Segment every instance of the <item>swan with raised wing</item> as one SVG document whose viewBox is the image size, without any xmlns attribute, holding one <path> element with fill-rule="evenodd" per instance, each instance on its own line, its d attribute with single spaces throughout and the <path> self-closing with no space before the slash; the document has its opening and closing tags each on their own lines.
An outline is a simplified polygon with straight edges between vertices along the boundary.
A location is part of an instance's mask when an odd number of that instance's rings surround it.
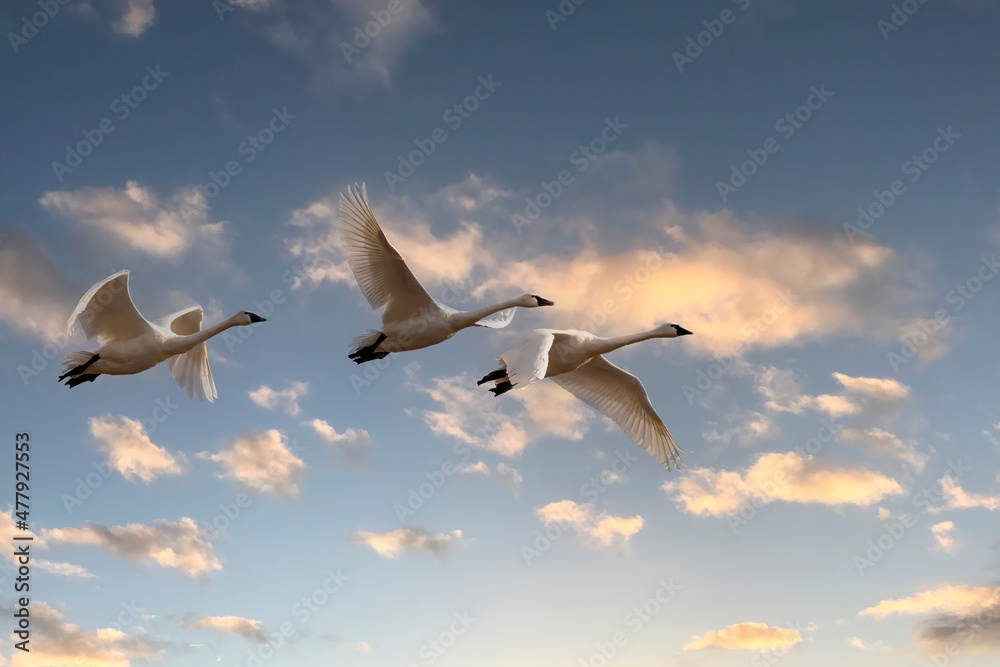
<svg viewBox="0 0 1000 667">
<path fill-rule="evenodd" d="M 97 337 L 99 344 L 97 352 L 82 351 L 69 353 L 63 363 L 68 370 L 58 378 L 70 387 L 95 380 L 99 375 L 127 375 L 142 372 L 168 359 L 171 372 L 180 387 L 186 388 L 190 399 L 196 392 L 200 400 L 214 401 L 217 393 L 209 361 L 206 340 L 232 327 L 249 325 L 267 320 L 249 311 L 242 311 L 212 327 L 202 330 L 203 309 L 199 306 L 191 307 L 164 318 L 167 328 L 146 320 L 138 311 L 132 301 L 128 288 L 129 270 L 123 270 L 94 285 L 80 300 L 68 321 L 67 332 L 72 335 L 78 320 L 88 340 Z"/>
<path fill-rule="evenodd" d="M 603 338 L 582 330 L 537 329 L 528 333 L 500 356 L 501 368 L 486 375 L 477 383 L 495 382 L 490 390 L 497 396 L 517 387 L 522 389 L 543 378 L 551 378 L 554 382 L 617 423 L 630 438 L 669 469 L 683 465 L 679 447 L 652 406 L 646 392 L 638 378 L 607 361 L 602 355 L 625 346 L 653 338 L 672 338 L 693 333 L 678 325 L 668 323 L 638 334 L 613 338 Z"/>
<path fill-rule="evenodd" d="M 457 311 L 433 300 L 408 268 L 402 257 L 389 242 L 371 210 L 364 184 L 360 187 L 349 187 L 347 194 L 341 193 L 340 212 L 341 237 L 350 267 L 360 288 L 373 309 L 382 311 L 382 326 L 380 330 L 368 329 L 352 341 L 349 357 L 359 364 L 384 357 L 393 352 L 421 349 L 448 340 L 460 330 L 473 326 L 495 328 L 507 327 L 513 317 L 515 307 L 533 308 L 553 305 L 552 301 L 536 295 L 528 294 L 472 311 Z"/>
</svg>

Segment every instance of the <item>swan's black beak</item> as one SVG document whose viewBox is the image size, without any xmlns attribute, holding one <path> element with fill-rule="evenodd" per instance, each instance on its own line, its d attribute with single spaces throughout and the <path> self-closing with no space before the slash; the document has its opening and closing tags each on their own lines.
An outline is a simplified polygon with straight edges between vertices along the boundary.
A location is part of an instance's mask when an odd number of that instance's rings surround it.
<svg viewBox="0 0 1000 667">
<path fill-rule="evenodd" d="M 536 301 L 538 306 L 553 306 L 554 302 L 550 300 L 540 297 L 536 295 L 531 295 Z"/>
<path fill-rule="evenodd" d="M 268 321 L 264 318 L 251 312 L 246 312 L 252 324 L 253 323 L 263 322 Z"/>
<path fill-rule="evenodd" d="M 678 336 L 690 335 L 694 333 L 678 325 L 674 325 Z"/>
</svg>

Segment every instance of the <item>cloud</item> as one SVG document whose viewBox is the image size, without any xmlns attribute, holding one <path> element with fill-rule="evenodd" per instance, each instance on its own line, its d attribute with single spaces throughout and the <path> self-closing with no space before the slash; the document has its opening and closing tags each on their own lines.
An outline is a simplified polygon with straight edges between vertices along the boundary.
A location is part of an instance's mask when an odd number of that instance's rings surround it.
<svg viewBox="0 0 1000 667">
<path fill-rule="evenodd" d="M 909 387 L 893 379 L 884 378 L 853 377 L 835 371 L 832 376 L 839 381 L 848 391 L 857 393 L 872 397 L 883 402 L 893 402 L 907 399 L 911 393 Z"/>
<path fill-rule="evenodd" d="M 425 410 L 421 413 L 425 423 L 435 434 L 450 437 L 477 448 L 510 457 L 519 456 L 530 442 L 545 436 L 552 436 L 575 440 L 581 439 L 585 433 L 588 407 L 554 384 L 541 383 L 531 387 L 530 392 L 511 392 L 518 402 L 506 401 L 506 407 L 516 407 L 512 415 L 503 411 L 496 397 L 475 384 L 475 380 L 469 374 L 433 379 L 429 387 L 418 378 L 418 365 L 411 363 L 406 367 L 408 388 L 425 393 L 439 404 L 440 410 Z"/>
<path fill-rule="evenodd" d="M 310 426 L 333 448 L 350 460 L 359 461 L 364 459 L 368 456 L 371 449 L 371 438 L 367 430 L 348 428 L 342 433 L 338 433 L 333 427 L 324 420 L 318 418 L 303 423 Z"/>
<path fill-rule="evenodd" d="M 305 382 L 292 382 L 288 388 L 281 390 L 276 390 L 266 385 L 262 385 L 258 389 L 248 392 L 250 399 L 257 405 L 263 408 L 270 409 L 281 407 L 288 415 L 297 416 L 301 411 L 298 399 L 308 394 L 309 385 Z"/>
<path fill-rule="evenodd" d="M 850 637 L 846 640 L 850 645 L 858 649 L 868 651 L 875 651 L 882 652 L 892 650 L 885 643 L 879 640 L 869 644 L 858 637 Z"/>
<path fill-rule="evenodd" d="M 964 585 L 943 585 L 937 588 L 921 592 L 911 597 L 892 600 L 883 600 L 877 605 L 862 610 L 858 615 L 865 616 L 872 616 L 878 619 L 883 619 L 892 614 L 911 615 L 938 612 L 959 615 L 971 615 L 978 611 L 985 610 L 1000 606 L 1000 586 L 985 586 L 975 587 Z"/>
<path fill-rule="evenodd" d="M 209 219 L 207 201 L 203 193 L 194 186 L 180 188 L 166 201 L 160 199 L 149 189 L 134 181 L 128 181 L 124 189 L 106 188 L 86 188 L 75 191 L 49 191 L 38 200 L 46 211 L 72 220 L 84 228 L 98 233 L 126 249 L 157 259 L 175 260 L 192 250 L 223 256 L 228 252 L 228 225 L 224 222 L 214 222 Z"/>
<path fill-rule="evenodd" d="M 917 452 L 915 444 L 905 442 L 895 435 L 879 427 L 864 429 L 846 427 L 837 433 L 837 440 L 859 446 L 868 451 L 876 454 L 897 456 L 911 465 L 918 471 L 923 470 L 929 456 Z"/>
<path fill-rule="evenodd" d="M 181 626 L 187 629 L 206 630 L 222 633 L 235 634 L 261 644 L 267 643 L 268 639 L 262 628 L 262 621 L 235 616 L 222 616 L 220 617 L 189 617 L 181 620 Z"/>
<path fill-rule="evenodd" d="M 605 547 L 611 546 L 616 540 L 623 546 L 627 546 L 631 537 L 640 531 L 644 524 L 642 516 L 620 517 L 611 515 L 606 512 L 596 513 L 593 505 L 589 503 L 578 504 L 570 499 L 551 503 L 537 509 L 536 513 L 546 525 L 558 523 L 567 524 L 575 530 L 577 534 Z"/>
<path fill-rule="evenodd" d="M 361 641 L 357 642 L 352 642 L 342 643 L 340 646 L 343 650 L 356 653 L 365 654 L 371 653 L 373 648 L 370 642 Z"/>
<path fill-rule="evenodd" d="M 938 485 L 941 490 L 942 497 L 945 502 L 943 506 L 928 508 L 928 511 L 935 513 L 951 509 L 983 509 L 994 511 L 1000 509 L 1000 495 L 990 495 L 969 493 L 962 488 L 956 479 L 947 473 L 939 480 Z"/>
<path fill-rule="evenodd" d="M 0 511 L 0 544 L 13 545 L 15 536 L 32 536 L 31 546 L 32 550 L 47 550 L 49 546 L 43 538 L 30 530 L 21 530 L 17 528 L 14 517 L 13 509 L 6 511 Z M 37 567 L 53 574 L 84 579 L 95 577 L 92 573 L 80 566 L 68 563 L 50 561 L 42 559 L 38 559 L 36 554 L 32 562 Z M 11 564 L 0 562 L 0 581 L 7 575 L 13 574 L 18 563 L 13 548 L 3 549 L 3 556 Z"/>
<path fill-rule="evenodd" d="M 422 527 L 413 527 L 406 526 L 387 532 L 356 531 L 353 537 L 355 542 L 371 547 L 381 556 L 392 559 L 396 558 L 404 552 L 411 551 L 427 551 L 439 557 L 444 557 L 465 544 L 461 530 L 454 530 L 450 533 L 432 534 Z"/>
<path fill-rule="evenodd" d="M 128 667 L 133 660 L 143 662 L 163 659 L 167 654 L 165 646 L 148 638 L 140 633 L 129 635 L 112 627 L 89 631 L 67 621 L 61 612 L 44 602 L 32 600 L 31 614 L 32 620 L 32 644 L 30 653 L 17 652 L 11 667 L 76 667 L 80 665 L 91 667 Z"/>
<path fill-rule="evenodd" d="M 166 475 L 179 475 L 183 471 L 174 457 L 165 449 L 152 443 L 140 422 L 124 416 L 113 417 L 109 414 L 89 419 L 89 423 L 92 436 L 102 441 L 101 449 L 107 454 L 109 463 L 129 481 L 138 478 L 148 484 L 158 477 Z"/>
<path fill-rule="evenodd" d="M 243 14 L 247 24 L 272 44 L 293 54 L 307 64 L 314 73 L 314 86 L 327 90 L 349 84 L 365 86 L 389 85 L 393 74 L 405 63 L 405 55 L 436 29 L 436 22 L 420 0 L 409 0 L 397 4 L 399 11 L 391 14 L 387 3 L 368 0 L 310 0 L 282 1 L 244 0 L 237 4 L 255 11 Z"/>
<path fill-rule="evenodd" d="M 59 341 L 64 338 L 66 330 L 66 320 L 83 291 L 74 286 L 60 267 L 55 264 L 40 244 L 26 234 L 16 231 L 8 232 L 0 231 L 0 320 L 17 333 L 47 341 Z M 26 366 L 30 365 L 31 359 L 24 359 Z"/>
<path fill-rule="evenodd" d="M 134 37 L 138 37 L 154 23 L 156 12 L 153 0 L 119 0 L 119 4 L 124 4 L 124 12 L 120 18 L 112 24 L 112 28 L 119 33 Z"/>
<path fill-rule="evenodd" d="M 458 474 L 481 474 L 496 480 L 515 496 L 518 496 L 523 483 L 523 478 L 517 470 L 503 463 L 499 463 L 492 467 L 484 462 L 480 461 L 475 463 L 466 463 L 456 466 L 455 471 Z"/>
<path fill-rule="evenodd" d="M 774 438 L 780 433 L 780 429 L 771 416 L 758 412 L 753 411 L 742 416 L 740 421 L 734 426 L 724 431 L 714 429 L 702 435 L 706 440 L 721 442 L 728 444 L 735 439 L 741 445 L 746 446 L 759 439 Z"/>
<path fill-rule="evenodd" d="M 719 631 L 712 631 L 700 637 L 695 637 L 682 648 L 686 651 L 697 650 L 708 648 L 720 648 L 730 650 L 764 651 L 782 648 L 789 648 L 802 642 L 802 637 L 797 630 L 771 626 L 761 623 L 747 622 L 732 625 Z"/>
<path fill-rule="evenodd" d="M 236 481 L 252 489 L 265 493 L 290 497 L 298 497 L 304 467 L 304 463 L 286 446 L 284 437 L 278 430 L 272 429 L 262 433 L 244 435 L 237 438 L 231 448 L 219 451 L 216 455 L 201 451 L 197 456 L 220 464 L 224 470 L 217 476 L 223 479 Z"/>
<path fill-rule="evenodd" d="M 870 505 L 889 495 L 900 495 L 903 491 L 899 483 L 878 473 L 859 467 L 845 466 L 814 458 L 808 460 L 796 452 L 762 454 L 746 472 L 721 471 L 705 468 L 692 469 L 678 479 L 665 482 L 661 488 L 665 491 L 688 512 L 703 516 L 723 517 L 736 514 L 752 501 L 758 506 L 778 500 L 789 502 L 834 505 Z"/>
<path fill-rule="evenodd" d="M 799 415 L 807 409 L 823 412 L 833 417 L 858 412 L 861 408 L 846 397 L 834 395 L 825 395 L 811 396 L 803 393 L 794 371 L 772 367 L 763 367 L 755 377 L 755 387 L 765 400 L 765 407 L 775 412 L 785 412 Z"/>
<path fill-rule="evenodd" d="M 151 562 L 165 568 L 176 569 L 193 579 L 203 579 L 212 571 L 222 569 L 222 565 L 214 553 L 210 539 L 189 517 L 183 517 L 179 521 L 155 520 L 151 525 L 132 524 L 110 528 L 101 524 L 88 523 L 78 528 L 44 530 L 44 538 L 54 543 L 95 545 L 110 553 L 138 563 Z"/>
<path fill-rule="evenodd" d="M 956 553 L 961 546 L 954 535 L 954 524 L 950 521 L 945 521 L 931 526 L 931 531 L 935 540 L 935 544 L 932 550 L 941 551 L 951 554 Z"/>
</svg>

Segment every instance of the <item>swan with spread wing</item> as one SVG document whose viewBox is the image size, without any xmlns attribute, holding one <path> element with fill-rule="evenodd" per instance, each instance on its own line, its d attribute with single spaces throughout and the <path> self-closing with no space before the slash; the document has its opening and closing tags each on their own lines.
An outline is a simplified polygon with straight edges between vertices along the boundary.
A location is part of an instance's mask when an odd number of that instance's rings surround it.
<svg viewBox="0 0 1000 667">
<path fill-rule="evenodd" d="M 679 447 L 652 406 L 644 388 L 638 378 L 607 361 L 602 355 L 628 345 L 653 338 L 672 338 L 693 333 L 676 324 L 664 324 L 646 332 L 614 338 L 603 338 L 582 330 L 536 329 L 523 336 L 515 346 L 502 353 L 499 359 L 502 367 L 479 380 L 480 385 L 491 381 L 495 383 L 491 390 L 496 397 L 516 387 L 524 388 L 543 378 L 551 378 L 554 382 L 617 423 L 630 438 L 669 469 L 683 465 Z"/>
<path fill-rule="evenodd" d="M 495 328 L 507 327 L 513 317 L 515 307 L 533 308 L 553 305 L 553 301 L 529 294 L 471 311 L 457 311 L 437 302 L 431 298 L 409 269 L 402 257 L 389 242 L 371 210 L 364 184 L 348 188 L 348 194 L 341 193 L 340 212 L 341 237 L 350 267 L 362 292 L 374 310 L 382 310 L 382 326 L 380 330 L 367 330 L 353 340 L 349 357 L 359 364 L 384 357 L 393 352 L 421 349 L 448 340 L 460 330 L 473 326 Z"/>
<path fill-rule="evenodd" d="M 67 327 L 68 335 L 72 335 L 78 320 L 88 340 L 97 337 L 100 346 L 96 352 L 83 351 L 68 353 L 63 364 L 68 370 L 58 378 L 70 387 L 95 380 L 99 375 L 127 375 L 142 372 L 166 360 L 179 386 L 186 389 L 190 399 L 196 392 L 200 400 L 215 401 L 217 393 L 209 361 L 206 340 L 230 328 L 267 320 L 249 311 L 242 311 L 212 327 L 202 330 L 203 309 L 198 305 L 178 312 L 165 318 L 166 328 L 145 319 L 133 304 L 128 288 L 129 270 L 123 270 L 97 283 L 82 297 L 69 319 Z"/>
</svg>

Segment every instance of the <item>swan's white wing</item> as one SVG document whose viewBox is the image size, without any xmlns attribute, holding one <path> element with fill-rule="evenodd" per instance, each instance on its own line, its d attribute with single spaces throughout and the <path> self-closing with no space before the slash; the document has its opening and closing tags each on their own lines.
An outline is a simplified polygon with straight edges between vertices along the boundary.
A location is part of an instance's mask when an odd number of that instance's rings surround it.
<svg viewBox="0 0 1000 667">
<path fill-rule="evenodd" d="M 168 316 L 163 320 L 168 326 L 170 331 L 177 335 L 188 335 L 196 333 L 201 330 L 203 319 L 203 310 L 201 306 L 194 306 L 189 308 L 176 312 Z"/>
<path fill-rule="evenodd" d="M 213 402 L 217 395 L 216 389 L 208 355 L 207 344 L 203 342 L 197 345 L 186 353 L 168 358 L 168 363 L 172 374 L 179 386 L 186 389 L 189 398 L 193 398 L 196 393 L 199 399 Z"/>
<path fill-rule="evenodd" d="M 348 258 L 348 262 L 359 286 L 373 309 L 384 309 L 382 316 L 384 322 L 394 322 L 405 321 L 425 308 L 434 307 L 435 303 L 413 275 L 400 255 L 388 241 L 369 206 L 366 189 L 363 184 L 361 190 L 349 187 L 347 196 L 341 192 L 340 213 L 340 225 L 342 242 Z"/>
<path fill-rule="evenodd" d="M 487 327 L 496 329 L 503 328 L 510 324 L 517 309 L 513 307 L 493 314 L 475 322 L 473 326 Z M 437 306 L 446 313 L 452 314 L 462 312 L 436 301 L 435 302 Z"/>
<path fill-rule="evenodd" d="M 129 270 L 123 270 L 96 284 L 81 298 L 67 323 L 67 334 L 72 335 L 75 323 L 78 319 L 87 339 L 98 336 L 101 345 L 115 341 L 131 339 L 153 331 L 152 326 L 136 309 L 131 299 L 128 287 Z"/>
<path fill-rule="evenodd" d="M 475 322 L 474 326 L 486 327 L 498 329 L 508 326 L 513 319 L 517 308 L 512 307 L 501 311 Z"/>
<path fill-rule="evenodd" d="M 500 359 L 505 365 L 510 382 L 518 388 L 523 388 L 535 381 L 544 377 L 548 367 L 549 353 L 554 340 L 554 331 L 542 329 L 536 329 L 524 335 L 515 346 L 501 354 Z"/>
<path fill-rule="evenodd" d="M 197 393 L 199 400 L 208 399 L 211 403 L 217 397 L 217 393 L 207 351 L 207 344 L 203 342 L 183 354 L 170 357 L 168 363 L 172 374 L 179 386 L 186 389 L 190 399 Z M 181 336 L 194 334 L 202 329 L 203 309 L 197 305 L 169 315 L 163 320 L 173 334 Z"/>
<path fill-rule="evenodd" d="M 680 449 L 653 408 L 641 383 L 637 378 L 598 355 L 576 369 L 567 373 L 551 376 L 552 380 L 616 422 L 632 440 L 669 469 L 673 466 L 678 469 L 683 462 L 679 454 Z"/>
</svg>

